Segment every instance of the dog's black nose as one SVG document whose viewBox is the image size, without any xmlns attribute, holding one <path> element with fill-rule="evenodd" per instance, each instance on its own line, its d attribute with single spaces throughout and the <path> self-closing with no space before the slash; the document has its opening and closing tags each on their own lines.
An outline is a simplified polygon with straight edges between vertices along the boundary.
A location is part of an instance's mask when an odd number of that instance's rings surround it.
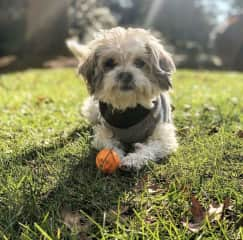
<svg viewBox="0 0 243 240">
<path fill-rule="evenodd" d="M 118 75 L 118 80 L 119 80 L 124 84 L 129 84 L 133 79 L 133 75 L 129 72 L 120 72 Z"/>
</svg>

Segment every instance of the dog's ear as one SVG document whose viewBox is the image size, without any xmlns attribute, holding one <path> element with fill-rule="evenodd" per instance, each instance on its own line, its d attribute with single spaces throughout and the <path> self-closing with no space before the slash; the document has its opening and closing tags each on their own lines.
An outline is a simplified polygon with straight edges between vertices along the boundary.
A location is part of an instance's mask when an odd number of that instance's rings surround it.
<svg viewBox="0 0 243 240">
<path fill-rule="evenodd" d="M 153 40 L 147 42 L 146 47 L 149 57 L 151 69 L 152 73 L 158 81 L 159 87 L 163 90 L 168 90 L 173 87 L 172 86 L 172 81 L 171 77 L 173 72 L 175 72 L 176 68 L 172 58 L 170 54 L 166 51 L 164 49 L 157 39 L 151 39 Z"/>
<path fill-rule="evenodd" d="M 88 46 L 80 44 L 80 43 L 77 39 L 73 38 L 69 39 L 66 40 L 66 45 L 68 48 L 76 58 L 80 61 L 82 61 L 88 57 L 90 53 L 90 48 L 89 50 Z"/>
<path fill-rule="evenodd" d="M 95 52 L 91 54 L 90 54 L 84 62 L 80 63 L 78 71 L 78 73 L 82 75 L 84 78 L 87 84 L 90 94 L 94 94 L 95 90 L 97 86 L 100 82 L 102 77 L 102 74 L 98 72 L 97 59 L 98 57 L 96 53 Z"/>
<path fill-rule="evenodd" d="M 97 85 L 98 70 L 97 63 L 97 55 L 94 51 L 94 54 L 89 47 L 85 45 L 80 44 L 76 39 L 70 39 L 66 41 L 66 45 L 78 60 L 79 62 L 78 72 L 79 76 L 81 74 L 86 82 L 88 87 L 90 94 L 93 94 Z"/>
</svg>

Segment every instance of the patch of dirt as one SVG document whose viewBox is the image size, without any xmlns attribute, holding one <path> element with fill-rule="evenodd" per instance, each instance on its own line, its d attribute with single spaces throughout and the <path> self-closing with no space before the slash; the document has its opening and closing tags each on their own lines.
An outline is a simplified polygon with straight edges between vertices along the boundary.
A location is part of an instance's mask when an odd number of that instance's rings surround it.
<svg viewBox="0 0 243 240">
<path fill-rule="evenodd" d="M 15 61 L 16 61 L 16 56 L 12 55 L 8 55 L 10 56 L 6 56 L 0 57 L 0 69 L 3 68 L 7 67 L 9 65 Z"/>
<path fill-rule="evenodd" d="M 0 57 L 0 73 L 4 73 L 20 71 L 26 70 L 30 68 L 58 68 L 73 67 L 77 67 L 78 63 L 78 62 L 74 57 L 68 56 L 64 56 L 44 57 L 37 57 L 23 56 L 25 57 L 10 55 L 8 56 L 4 56 Z"/>
</svg>

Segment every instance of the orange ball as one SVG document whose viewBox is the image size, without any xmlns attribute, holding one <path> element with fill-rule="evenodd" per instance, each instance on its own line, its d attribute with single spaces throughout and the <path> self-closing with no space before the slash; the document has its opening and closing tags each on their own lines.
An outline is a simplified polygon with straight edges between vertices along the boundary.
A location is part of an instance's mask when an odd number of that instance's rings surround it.
<svg viewBox="0 0 243 240">
<path fill-rule="evenodd" d="M 114 172 L 119 167 L 120 163 L 120 159 L 118 155 L 114 150 L 110 149 L 103 149 L 97 154 L 96 159 L 96 164 L 97 168 L 101 170 L 102 172 L 110 174 Z"/>
</svg>

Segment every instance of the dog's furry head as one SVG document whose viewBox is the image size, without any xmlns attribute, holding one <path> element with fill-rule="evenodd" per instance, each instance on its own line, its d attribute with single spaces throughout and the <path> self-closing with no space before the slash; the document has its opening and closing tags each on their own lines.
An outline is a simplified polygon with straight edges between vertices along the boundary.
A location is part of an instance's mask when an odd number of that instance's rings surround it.
<svg viewBox="0 0 243 240">
<path fill-rule="evenodd" d="M 171 80 L 171 75 L 175 69 L 174 63 L 168 52 L 166 52 L 158 39 L 151 35 L 151 33 L 145 30 L 136 28 L 126 28 L 117 27 L 110 30 L 105 30 L 100 32 L 93 41 L 88 44 L 88 50 L 83 51 L 84 47 L 73 44 L 68 44 L 69 48 L 80 58 L 84 58 L 79 67 L 79 72 L 86 79 L 89 90 L 92 95 L 99 100 L 110 104 L 115 108 L 124 110 L 128 107 L 135 107 L 138 103 L 146 107 L 151 107 L 152 100 L 159 95 L 161 91 L 166 91 L 170 89 L 172 85 Z"/>
</svg>

